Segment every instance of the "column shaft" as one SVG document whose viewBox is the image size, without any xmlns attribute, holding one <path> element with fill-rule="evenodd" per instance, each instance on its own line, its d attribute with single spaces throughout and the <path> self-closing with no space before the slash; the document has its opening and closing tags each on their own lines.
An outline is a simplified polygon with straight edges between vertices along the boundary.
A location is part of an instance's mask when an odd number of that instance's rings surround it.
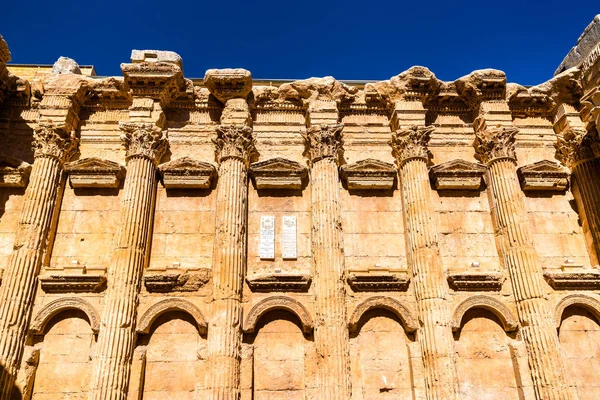
<svg viewBox="0 0 600 400">
<path fill-rule="evenodd" d="M 588 159 L 577 164 L 572 167 L 572 175 L 573 185 L 577 185 L 577 191 L 574 196 L 584 215 L 587 223 L 587 229 L 591 235 L 596 257 L 600 257 L 600 164 L 598 159 Z"/>
<path fill-rule="evenodd" d="M 109 275 L 105 309 L 97 347 L 97 355 L 94 373 L 94 387 L 91 398 L 101 400 L 126 399 L 130 372 L 130 368 L 136 337 L 135 326 L 138 298 L 144 266 L 147 258 L 147 253 L 156 189 L 156 168 L 154 162 L 143 156 L 134 156 L 129 159 L 127 176 L 125 181 L 120 213 L 120 221 L 116 237 L 111 269 Z"/>
<path fill-rule="evenodd" d="M 36 289 L 36 280 L 47 244 L 47 239 L 59 190 L 62 163 L 54 156 L 41 156 L 35 158 L 29 184 L 26 190 L 23 210 L 20 218 L 13 250 L 6 267 L 0 292 L 0 365 L 0 399 L 9 400 L 24 346 Z"/>
</svg>

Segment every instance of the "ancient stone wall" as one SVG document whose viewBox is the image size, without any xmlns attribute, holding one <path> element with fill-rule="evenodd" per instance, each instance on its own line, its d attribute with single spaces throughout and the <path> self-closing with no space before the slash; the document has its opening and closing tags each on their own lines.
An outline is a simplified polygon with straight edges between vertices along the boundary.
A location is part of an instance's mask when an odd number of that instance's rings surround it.
<svg viewBox="0 0 600 400">
<path fill-rule="evenodd" d="M 580 52 L 565 59 L 555 77 L 533 88 L 507 83 L 503 71 L 480 70 L 451 82 L 441 81 L 425 67 L 413 67 L 385 81 L 351 85 L 326 77 L 264 85 L 242 69 L 208 70 L 203 81 L 184 78 L 181 57 L 169 51 L 135 50 L 119 77 L 92 77 L 94 70 L 62 58 L 53 70 L 30 72 L 24 65 L 10 70 L 8 45 L 0 38 L 0 356 L 0 399 L 51 399 L 370 400 L 381 399 L 596 399 L 600 397 L 600 274 L 597 256 L 600 248 L 600 51 L 582 36 Z"/>
</svg>

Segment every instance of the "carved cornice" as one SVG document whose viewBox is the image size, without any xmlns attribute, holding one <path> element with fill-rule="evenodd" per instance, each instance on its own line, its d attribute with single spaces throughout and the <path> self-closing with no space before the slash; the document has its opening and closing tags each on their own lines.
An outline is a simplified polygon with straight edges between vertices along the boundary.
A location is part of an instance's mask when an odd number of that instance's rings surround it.
<svg viewBox="0 0 600 400">
<path fill-rule="evenodd" d="M 210 279 L 210 271 L 207 269 L 203 269 L 196 273 L 177 273 L 149 274 L 144 276 L 144 284 L 148 292 L 164 293 L 171 292 L 195 292 L 206 285 Z"/>
<path fill-rule="evenodd" d="M 362 292 L 366 291 L 370 292 L 393 291 L 406 291 L 409 285 L 410 279 L 406 271 L 399 269 L 394 269 L 392 270 L 349 270 L 347 278 L 348 283 L 353 290 L 358 292 Z"/>
<path fill-rule="evenodd" d="M 168 189 L 206 189 L 210 188 L 213 180 L 216 175 L 216 169 L 212 164 L 194 160 L 188 157 L 183 157 L 161 165 L 160 164 L 159 171 L 162 177 L 164 187 Z"/>
<path fill-rule="evenodd" d="M 33 138 L 32 147 L 35 157 L 53 157 L 62 162 L 66 161 L 76 152 L 78 141 L 75 131 L 70 131 L 64 126 L 58 126 L 51 124 L 41 123 L 35 128 Z"/>
<path fill-rule="evenodd" d="M 585 160 L 592 159 L 597 155 L 600 155 L 600 141 L 596 133 L 592 131 L 587 132 L 583 129 L 568 127 L 563 133 L 557 135 L 557 141 L 555 144 L 556 152 L 556 156 L 563 164 L 572 169 L 578 164 Z"/>
<path fill-rule="evenodd" d="M 305 141 L 306 150 L 305 154 L 308 156 L 309 160 L 313 163 L 325 158 L 332 158 L 337 162 L 343 150 L 343 137 L 342 132 L 344 125 L 342 124 L 337 124 L 335 125 L 314 125 L 306 129 L 306 131 L 302 133 Z"/>
<path fill-rule="evenodd" d="M 518 132 L 518 128 L 511 126 L 504 126 L 488 127 L 484 120 L 479 118 L 474 122 L 475 132 L 475 138 L 474 142 L 475 152 L 475 157 L 481 162 L 487 164 L 498 158 L 509 158 L 516 161 L 515 144 L 515 137 Z"/>
<path fill-rule="evenodd" d="M 546 191 L 563 191 L 567 189 L 569 173 L 561 166 L 555 162 L 547 160 L 543 160 L 538 162 L 530 164 L 520 167 L 517 171 L 522 189 L 525 191 L 537 191 L 541 190 Z"/>
<path fill-rule="evenodd" d="M 474 163 L 464 160 L 456 159 L 435 166 L 430 169 L 430 178 L 437 190 L 477 190 L 481 188 L 483 175 L 486 173 L 486 167 L 478 163 Z"/>
<path fill-rule="evenodd" d="M 233 98 L 246 98 L 252 89 L 252 76 L 250 72 L 244 69 L 238 69 L 211 69 L 205 72 L 204 84 L 213 95 L 220 101 L 224 103 Z"/>
<path fill-rule="evenodd" d="M 593 270 L 583 270 L 575 272 L 566 272 L 562 271 L 558 272 L 545 272 L 544 277 L 550 286 L 556 290 L 596 290 L 600 289 L 600 272 Z"/>
<path fill-rule="evenodd" d="M 139 156 L 149 158 L 156 166 L 166 151 L 168 146 L 167 133 L 159 127 L 152 123 L 120 123 L 119 128 L 124 132 L 121 136 L 127 151 L 126 159 Z"/>
<path fill-rule="evenodd" d="M 246 280 L 250 288 L 254 292 L 303 292 L 307 291 L 311 283 L 311 279 L 310 275 L 304 274 L 276 273 L 271 274 L 258 274 L 247 277 Z"/>
<path fill-rule="evenodd" d="M 505 278 L 501 272 L 485 271 L 481 271 L 477 272 L 462 272 L 449 274 L 447 279 L 450 287 L 457 291 L 500 291 Z"/>
<path fill-rule="evenodd" d="M 57 275 L 54 274 L 46 276 L 40 276 L 39 279 L 42 290 L 47 293 L 77 293 L 92 292 L 97 293 L 103 291 L 106 286 L 106 276 L 102 275 L 89 275 L 85 274 L 71 275 Z"/>
<path fill-rule="evenodd" d="M 0 187 L 25 187 L 28 182 L 31 169 L 31 165 L 21 160 L 5 155 L 0 155 Z"/>
<path fill-rule="evenodd" d="M 216 159 L 221 162 L 228 158 L 237 158 L 242 160 L 248 165 L 256 153 L 255 140 L 252 134 L 252 130 L 249 126 L 243 125 L 221 125 L 216 128 L 217 138 L 213 141 L 216 146 Z"/>
<path fill-rule="evenodd" d="M 427 162 L 430 157 L 430 153 L 427 147 L 429 141 L 434 130 L 434 126 L 418 126 L 414 125 L 410 127 L 398 130 L 392 134 L 392 139 L 390 143 L 392 147 L 394 156 L 397 160 L 399 165 L 411 159 L 420 158 Z"/>
<path fill-rule="evenodd" d="M 279 157 L 254 163 L 250 167 L 250 172 L 253 178 L 255 185 L 258 190 L 265 189 L 301 189 L 307 176 L 307 168 L 296 162 Z"/>
<path fill-rule="evenodd" d="M 165 62 L 141 62 L 130 64 L 121 64 L 121 70 L 125 78 L 125 82 L 131 91 L 134 97 L 152 98 L 161 102 L 164 107 L 167 104 L 173 99 L 186 90 L 186 83 L 181 68 L 176 64 Z"/>
<path fill-rule="evenodd" d="M 506 88 L 506 76 L 504 72 L 498 70 L 488 69 L 474 71 L 468 75 L 461 78 L 455 81 L 455 86 L 462 99 L 472 109 L 476 109 L 482 101 L 488 101 L 504 99 Z"/>
<path fill-rule="evenodd" d="M 394 184 L 397 173 L 396 167 L 392 164 L 372 159 L 366 159 L 353 164 L 346 164 L 341 167 L 341 176 L 346 185 L 349 190 L 379 190 L 392 189 Z"/>
<path fill-rule="evenodd" d="M 69 179 L 70 183 L 73 188 L 115 188 L 119 187 L 120 183 L 124 176 L 124 167 L 117 163 L 94 157 L 74 161 L 65 166 L 65 170 L 69 175 Z"/>
</svg>

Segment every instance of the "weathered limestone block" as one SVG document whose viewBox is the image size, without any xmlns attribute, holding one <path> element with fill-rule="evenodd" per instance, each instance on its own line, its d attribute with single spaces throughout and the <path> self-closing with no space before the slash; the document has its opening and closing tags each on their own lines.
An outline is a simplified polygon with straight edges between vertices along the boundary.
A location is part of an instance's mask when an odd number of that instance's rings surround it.
<svg viewBox="0 0 600 400">
<path fill-rule="evenodd" d="M 70 58 L 61 56 L 54 64 L 52 70 L 52 74 L 76 74 L 81 75 L 81 71 L 76 61 Z"/>
<path fill-rule="evenodd" d="M 424 369 L 427 397 L 433 399 L 456 399 L 458 382 L 454 357 L 452 332 L 450 328 L 450 314 L 446 300 L 448 293 L 448 287 L 444 274 L 441 255 L 438 245 L 436 218 L 432 200 L 427 167 L 429 156 L 428 144 L 433 127 L 414 126 L 393 132 L 391 144 L 398 163 L 403 196 L 403 207 L 407 238 L 408 263 L 412 273 L 420 321 L 419 340 L 423 354 Z"/>
</svg>

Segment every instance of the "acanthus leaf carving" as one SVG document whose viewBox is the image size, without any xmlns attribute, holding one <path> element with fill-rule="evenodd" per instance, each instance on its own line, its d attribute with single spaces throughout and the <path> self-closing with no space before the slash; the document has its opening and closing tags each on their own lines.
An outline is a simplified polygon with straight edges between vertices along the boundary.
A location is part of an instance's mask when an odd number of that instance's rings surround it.
<svg viewBox="0 0 600 400">
<path fill-rule="evenodd" d="M 556 157 L 565 165 L 570 168 L 585 160 L 592 159 L 596 156 L 600 156 L 600 141 L 595 133 L 591 131 L 587 132 L 583 129 L 570 127 L 561 134 L 557 135 L 557 142 L 555 143 L 556 153 Z"/>
<path fill-rule="evenodd" d="M 418 126 L 414 125 L 407 128 L 400 129 L 393 133 L 390 143 L 392 147 L 394 156 L 397 160 L 399 164 L 401 164 L 411 159 L 420 158 L 428 161 L 430 157 L 430 154 L 427 146 L 435 127 L 431 126 Z"/>
<path fill-rule="evenodd" d="M 59 126 L 49 123 L 39 123 L 34 132 L 32 146 L 35 158 L 46 156 L 53 157 L 63 162 L 68 160 L 75 152 L 77 148 L 78 140 L 75 131 L 71 131 L 65 126 Z"/>
<path fill-rule="evenodd" d="M 341 176 L 350 190 L 388 189 L 392 189 L 394 184 L 397 173 L 396 167 L 392 164 L 373 159 L 365 159 L 352 164 L 346 164 L 341 167 Z"/>
<path fill-rule="evenodd" d="M 252 135 L 252 130 L 249 126 L 243 125 L 221 125 L 216 128 L 217 136 L 213 141 L 216 146 L 216 157 L 219 162 L 221 162 L 228 158 L 237 158 L 243 160 L 247 166 L 256 153 L 255 140 Z"/>
<path fill-rule="evenodd" d="M 473 163 L 465 160 L 455 159 L 435 166 L 430 169 L 430 177 L 434 185 L 437 190 L 479 190 L 482 184 L 482 178 L 486 171 L 486 167 L 478 163 Z"/>
<path fill-rule="evenodd" d="M 475 152 L 475 158 L 481 162 L 486 164 L 498 158 L 508 158 L 516 160 L 515 145 L 515 137 L 518 132 L 517 128 L 513 126 L 497 126 L 493 127 L 487 126 L 484 121 L 479 119 L 474 122 L 475 132 L 475 138 L 474 142 Z"/>
<path fill-rule="evenodd" d="M 520 167 L 517 171 L 520 183 L 523 190 L 536 190 L 565 191 L 568 185 L 568 172 L 561 166 L 557 163 L 549 160 L 543 160 L 538 162 L 537 162 Z"/>
<path fill-rule="evenodd" d="M 306 147 L 306 154 L 311 162 L 313 163 L 325 158 L 333 158 L 337 162 L 343 150 L 343 140 L 342 131 L 344 126 L 343 124 L 325 125 L 314 125 L 308 128 L 302 134 L 304 138 Z"/>
<path fill-rule="evenodd" d="M 123 132 L 121 138 L 124 142 L 127 152 L 127 160 L 133 157 L 140 156 L 149 158 L 156 166 L 168 148 L 167 132 L 159 127 L 152 123 L 120 123 L 119 127 Z"/>
</svg>

